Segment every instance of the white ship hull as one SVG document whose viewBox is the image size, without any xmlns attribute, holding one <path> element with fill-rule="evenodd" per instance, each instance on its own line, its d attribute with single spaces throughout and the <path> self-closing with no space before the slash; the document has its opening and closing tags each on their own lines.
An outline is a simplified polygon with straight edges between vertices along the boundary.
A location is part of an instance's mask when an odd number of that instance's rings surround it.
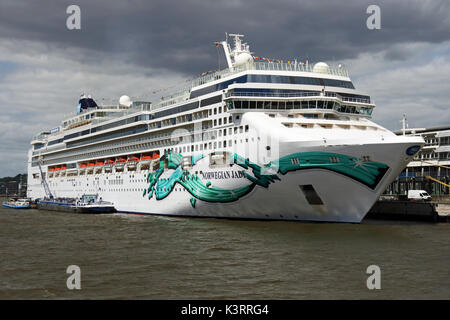
<svg viewBox="0 0 450 320">
<path fill-rule="evenodd" d="M 340 172 L 330 170 L 332 164 L 313 165 L 283 174 L 278 170 L 279 180 L 275 179 L 266 187 L 252 182 L 245 174 L 255 177 L 252 168 L 245 168 L 237 163 L 214 166 L 210 166 L 209 156 L 204 157 L 196 162 L 191 168 L 184 170 L 191 175 L 199 177 L 199 182 L 211 189 L 235 190 L 239 188 L 248 187 L 249 191 L 234 199 L 225 197 L 202 200 L 202 195 L 184 186 L 177 178 L 172 187 L 165 190 L 163 183 L 173 177 L 175 169 L 168 168 L 164 169 L 153 189 L 153 194 L 149 197 L 149 170 L 117 172 L 77 176 L 70 179 L 52 179 L 51 185 L 54 195 L 60 197 L 78 197 L 86 193 L 96 193 L 105 200 L 113 202 L 117 211 L 124 213 L 198 217 L 206 217 L 275 220 L 296 220 L 359 223 L 387 186 L 399 173 L 411 159 L 404 151 L 420 142 L 413 139 L 401 142 L 323 147 L 318 149 L 310 146 L 309 151 L 303 147 L 300 155 L 314 153 L 323 154 L 326 158 L 336 154 L 353 157 L 355 161 L 351 167 L 357 168 L 361 163 L 360 154 L 369 155 L 372 161 L 362 162 L 363 166 L 376 162 L 387 166 L 378 176 L 376 184 L 367 185 L 367 181 L 359 180 L 357 175 L 353 176 Z M 301 186 L 313 186 L 314 191 L 320 199 L 318 203 L 309 201 Z M 34 192 L 28 195 L 33 198 L 45 197 L 43 185 L 32 188 Z M 156 191 L 161 185 L 161 192 L 159 200 Z M 292 142 L 288 146 L 292 150 Z"/>
</svg>

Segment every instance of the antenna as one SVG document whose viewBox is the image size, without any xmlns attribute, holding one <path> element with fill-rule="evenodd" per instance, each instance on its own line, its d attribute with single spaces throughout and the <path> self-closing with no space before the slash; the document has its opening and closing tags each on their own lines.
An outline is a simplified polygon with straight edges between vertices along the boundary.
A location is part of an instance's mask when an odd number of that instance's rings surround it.
<svg viewBox="0 0 450 320">
<path fill-rule="evenodd" d="M 406 130 L 408 127 L 406 114 L 403 114 L 403 119 L 401 120 L 402 124 L 403 137 L 404 135 L 405 137 L 406 131 Z"/>
</svg>

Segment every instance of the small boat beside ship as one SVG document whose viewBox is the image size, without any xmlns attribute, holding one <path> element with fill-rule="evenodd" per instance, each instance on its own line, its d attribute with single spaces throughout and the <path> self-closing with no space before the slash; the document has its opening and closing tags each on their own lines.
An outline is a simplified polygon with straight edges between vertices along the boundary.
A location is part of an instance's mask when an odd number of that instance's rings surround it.
<svg viewBox="0 0 450 320">
<path fill-rule="evenodd" d="M 22 199 L 12 198 L 2 203 L 2 206 L 7 208 L 18 209 L 30 209 L 31 207 L 31 201 L 28 199 Z"/>
<path fill-rule="evenodd" d="M 103 201 L 101 197 L 99 199 L 97 195 L 84 195 L 80 198 L 45 198 L 37 202 L 37 208 L 40 209 L 54 211 L 58 211 L 78 213 L 98 213 L 96 214 L 112 213 L 116 211 L 114 207 L 113 203 L 107 201 Z"/>
</svg>

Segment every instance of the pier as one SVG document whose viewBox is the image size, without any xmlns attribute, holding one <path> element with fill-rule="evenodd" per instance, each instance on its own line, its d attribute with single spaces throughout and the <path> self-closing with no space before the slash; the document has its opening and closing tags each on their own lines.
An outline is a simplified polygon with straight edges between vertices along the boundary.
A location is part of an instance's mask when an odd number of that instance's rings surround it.
<svg viewBox="0 0 450 320">
<path fill-rule="evenodd" d="M 448 222 L 450 214 L 450 203 L 442 202 L 408 201 L 398 200 L 378 200 L 370 210 L 364 219 L 387 220 L 397 220 L 439 222 Z"/>
</svg>

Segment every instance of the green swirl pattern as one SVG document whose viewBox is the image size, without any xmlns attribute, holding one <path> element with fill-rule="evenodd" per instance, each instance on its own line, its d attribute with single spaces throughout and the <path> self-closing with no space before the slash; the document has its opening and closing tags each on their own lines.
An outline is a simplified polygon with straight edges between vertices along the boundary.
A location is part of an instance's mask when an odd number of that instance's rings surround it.
<svg viewBox="0 0 450 320">
<path fill-rule="evenodd" d="M 314 152 L 293 153 L 270 163 L 266 166 L 262 167 L 234 153 L 230 158 L 230 165 L 237 165 L 245 169 L 251 169 L 253 176 L 246 172 L 245 177 L 250 181 L 248 185 L 232 189 L 225 189 L 214 186 L 208 180 L 205 185 L 198 175 L 182 169 L 183 158 L 181 154 L 169 150 L 160 158 L 160 169 L 147 175 L 148 186 L 142 194 L 150 199 L 154 197 L 158 200 L 162 200 L 169 195 L 177 184 L 185 188 L 192 196 L 190 200 L 191 205 L 195 208 L 196 200 L 224 203 L 235 201 L 249 193 L 257 186 L 268 188 L 270 184 L 280 179 L 279 174 L 284 175 L 293 171 L 317 168 L 333 171 L 347 176 L 374 189 L 387 171 L 389 167 L 382 163 L 371 161 L 363 161 L 362 159 L 336 153 Z M 165 161 L 168 169 L 173 169 L 174 171 L 169 178 L 161 178 Z M 196 164 L 204 155 L 192 156 L 192 165 Z"/>
</svg>

